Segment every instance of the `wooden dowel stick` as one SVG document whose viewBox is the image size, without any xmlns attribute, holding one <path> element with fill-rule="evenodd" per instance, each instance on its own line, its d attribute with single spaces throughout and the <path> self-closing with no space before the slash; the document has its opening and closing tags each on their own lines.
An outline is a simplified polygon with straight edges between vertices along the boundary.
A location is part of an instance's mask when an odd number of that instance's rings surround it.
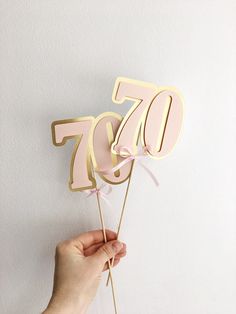
<svg viewBox="0 0 236 314">
<path fill-rule="evenodd" d="M 99 215 L 102 228 L 104 240 L 104 243 L 107 243 L 107 239 L 105 225 L 104 218 L 101 206 L 99 197 L 99 193 L 96 193 L 97 202 L 99 210 Z M 112 292 L 113 302 L 115 314 L 118 314 L 117 307 L 115 292 L 114 283 L 112 275 L 112 269 L 111 264 L 109 259 L 108 261 L 109 277 L 111 281 Z"/>
<path fill-rule="evenodd" d="M 130 186 L 131 179 L 134 165 L 135 161 L 133 161 L 131 169 L 131 172 L 128 181 L 127 185 L 124 199 L 123 203 L 120 217 L 117 230 L 117 239 L 118 241 L 119 237 L 121 227 L 123 220 L 125 210 L 126 206 L 127 199 Z M 106 286 L 108 286 L 110 279 L 110 274 L 108 274 L 107 283 L 106 281 Z M 111 263 L 111 267 L 113 267 L 114 262 L 114 258 L 113 258 Z"/>
</svg>

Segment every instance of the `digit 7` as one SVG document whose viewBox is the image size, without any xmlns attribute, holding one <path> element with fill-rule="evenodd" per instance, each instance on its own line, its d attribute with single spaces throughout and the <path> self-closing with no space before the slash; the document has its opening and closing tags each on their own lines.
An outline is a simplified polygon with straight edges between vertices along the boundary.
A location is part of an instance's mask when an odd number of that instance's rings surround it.
<svg viewBox="0 0 236 314">
<path fill-rule="evenodd" d="M 69 188 L 73 191 L 79 191 L 96 187 L 96 182 L 91 170 L 91 162 L 89 144 L 89 138 L 91 129 L 93 125 L 94 117 L 88 116 L 90 117 L 85 117 L 76 119 L 72 119 L 56 121 L 52 123 L 52 131 L 53 143 L 57 146 L 61 146 L 65 144 L 68 139 L 75 139 L 76 141 L 71 159 L 70 174 Z"/>
<path fill-rule="evenodd" d="M 124 158 L 115 154 L 111 150 L 111 146 L 114 141 L 114 137 L 118 130 L 122 120 L 122 116 L 116 113 L 112 112 L 105 112 L 97 117 L 94 122 L 94 126 L 91 132 L 91 157 L 92 161 L 95 171 L 101 169 L 107 169 L 109 173 L 103 173 L 98 171 L 99 176 L 108 183 L 113 184 L 120 184 L 126 180 L 127 180 L 130 175 L 133 161 L 131 161 L 126 164 L 118 170 L 114 172 L 113 171 L 109 172 L 112 168 L 124 160 Z"/>
</svg>

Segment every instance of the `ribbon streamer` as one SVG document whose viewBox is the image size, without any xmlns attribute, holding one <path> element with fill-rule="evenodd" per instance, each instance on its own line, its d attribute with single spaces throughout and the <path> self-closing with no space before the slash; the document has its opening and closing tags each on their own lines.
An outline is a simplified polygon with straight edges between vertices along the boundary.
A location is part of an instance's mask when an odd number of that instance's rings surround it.
<svg viewBox="0 0 236 314">
<path fill-rule="evenodd" d="M 116 172 L 118 170 L 124 166 L 131 161 L 135 160 L 137 163 L 138 164 L 145 170 L 152 180 L 157 187 L 159 186 L 159 183 L 153 172 L 145 165 L 143 164 L 142 159 L 146 157 L 148 149 L 148 148 L 146 145 L 142 150 L 142 151 L 137 154 L 133 154 L 130 150 L 129 148 L 124 146 L 125 147 L 120 147 L 118 152 L 117 152 L 120 156 L 125 158 L 125 159 L 111 169 L 98 169 L 95 171 L 104 174 L 108 174 Z"/>
<path fill-rule="evenodd" d="M 96 194 L 100 196 L 101 200 L 102 198 L 108 206 L 111 207 L 111 204 L 108 198 L 107 197 L 111 192 L 112 191 L 112 187 L 110 185 L 106 184 L 103 183 L 98 189 L 97 187 L 88 191 L 83 191 L 87 194 L 87 198 L 88 198 Z M 107 187 L 109 189 L 105 190 L 103 190 Z"/>
</svg>

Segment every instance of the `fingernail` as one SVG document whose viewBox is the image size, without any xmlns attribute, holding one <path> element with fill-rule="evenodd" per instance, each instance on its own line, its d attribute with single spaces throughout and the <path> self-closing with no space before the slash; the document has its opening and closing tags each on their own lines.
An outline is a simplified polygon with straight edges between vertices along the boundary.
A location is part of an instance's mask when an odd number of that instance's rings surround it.
<svg viewBox="0 0 236 314">
<path fill-rule="evenodd" d="M 113 248 L 115 252 L 118 252 L 122 249 L 123 245 L 121 242 L 117 241 L 118 242 L 114 242 L 112 245 Z"/>
</svg>

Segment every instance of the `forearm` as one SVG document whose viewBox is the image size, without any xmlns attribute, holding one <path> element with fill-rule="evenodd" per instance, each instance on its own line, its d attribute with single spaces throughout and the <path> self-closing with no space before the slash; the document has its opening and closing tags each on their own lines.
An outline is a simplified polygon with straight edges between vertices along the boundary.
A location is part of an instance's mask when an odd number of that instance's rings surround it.
<svg viewBox="0 0 236 314">
<path fill-rule="evenodd" d="M 67 301 L 67 299 L 66 298 L 62 298 L 52 297 L 47 308 L 42 314 L 85 314 L 87 311 L 88 305 L 84 302 L 83 298 L 79 297 L 77 299 L 75 302 Z"/>
</svg>

